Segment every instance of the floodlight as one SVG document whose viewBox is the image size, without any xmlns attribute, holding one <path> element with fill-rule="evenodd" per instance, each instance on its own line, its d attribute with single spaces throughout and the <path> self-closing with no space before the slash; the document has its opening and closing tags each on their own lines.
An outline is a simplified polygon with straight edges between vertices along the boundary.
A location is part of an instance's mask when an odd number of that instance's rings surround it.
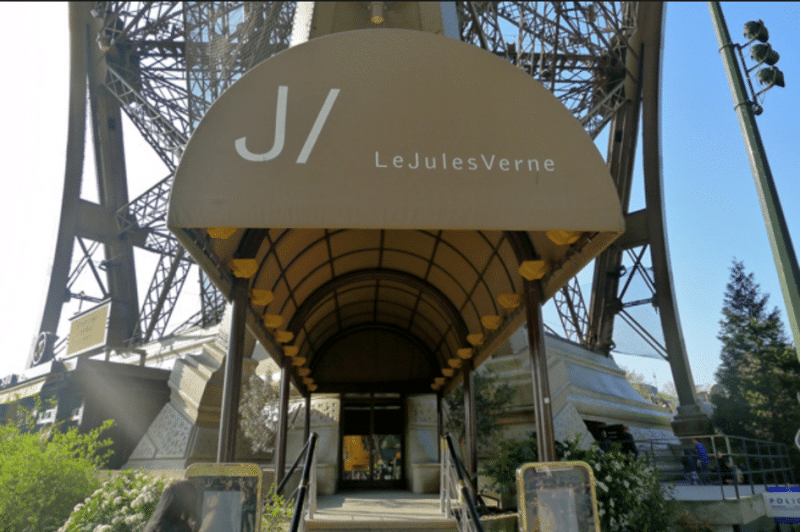
<svg viewBox="0 0 800 532">
<path fill-rule="evenodd" d="M 758 63 L 765 63 L 768 65 L 774 65 L 780 60 L 780 55 L 772 49 L 770 43 L 761 43 L 755 44 L 751 47 L 751 58 Z"/>
<path fill-rule="evenodd" d="M 767 85 L 767 88 L 774 86 L 785 87 L 784 73 L 781 70 L 774 66 L 769 66 L 758 71 L 757 75 L 760 83 Z"/>
<path fill-rule="evenodd" d="M 769 39 L 769 32 L 761 19 L 757 21 L 748 21 L 744 26 L 744 36 L 748 41 L 757 40 L 763 43 L 767 42 Z"/>
</svg>

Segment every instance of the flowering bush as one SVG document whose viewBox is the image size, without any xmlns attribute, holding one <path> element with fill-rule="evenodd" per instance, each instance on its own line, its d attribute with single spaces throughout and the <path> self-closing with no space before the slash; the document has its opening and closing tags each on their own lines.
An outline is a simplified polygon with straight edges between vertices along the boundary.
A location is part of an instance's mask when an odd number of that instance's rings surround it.
<svg viewBox="0 0 800 532">
<path fill-rule="evenodd" d="M 560 460 L 587 462 L 592 468 L 596 482 L 596 495 L 601 528 L 605 532 L 647 531 L 652 532 L 668 531 L 676 519 L 677 503 L 662 490 L 656 470 L 642 457 L 636 459 L 633 455 L 622 453 L 617 445 L 607 452 L 601 451 L 595 442 L 590 449 L 579 449 L 577 439 L 564 444 L 557 442 L 557 455 Z M 497 447 L 498 452 L 486 462 L 481 472 L 494 481 L 488 487 L 507 497 L 515 491 L 515 471 L 523 463 L 538 461 L 535 432 L 526 440 L 508 440 L 500 442 Z"/>
<path fill-rule="evenodd" d="M 571 441 L 564 447 L 563 460 L 578 460 L 588 463 L 594 471 L 599 516 L 602 530 L 608 532 L 643 531 L 658 532 L 670 530 L 675 521 L 678 504 L 672 497 L 669 490 L 665 493 L 659 480 L 657 472 L 642 455 L 637 459 L 632 454 L 622 453 L 618 445 L 614 445 L 610 451 L 602 452 L 595 442 L 590 449 L 579 449 L 576 441 Z"/>
<path fill-rule="evenodd" d="M 67 521 L 57 532 L 133 532 L 142 530 L 152 514 L 165 487 L 165 479 L 152 477 L 142 472 L 128 470 L 106 482 L 83 502 L 77 505 Z"/>
</svg>

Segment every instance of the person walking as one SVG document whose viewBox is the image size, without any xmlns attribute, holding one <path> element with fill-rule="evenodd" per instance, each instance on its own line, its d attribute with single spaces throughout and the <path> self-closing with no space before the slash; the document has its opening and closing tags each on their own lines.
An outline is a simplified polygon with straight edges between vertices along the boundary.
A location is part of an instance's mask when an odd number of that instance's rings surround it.
<svg viewBox="0 0 800 532">
<path fill-rule="evenodd" d="M 695 446 L 695 452 L 697 459 L 697 465 L 701 482 L 705 484 L 710 484 L 710 480 L 708 468 L 710 461 L 705 448 L 698 439 L 694 438 L 692 441 Z"/>
<path fill-rule="evenodd" d="M 688 449 L 683 449 L 683 455 L 681 460 L 683 465 L 683 470 L 684 478 L 692 485 L 697 485 L 698 483 L 697 460 L 695 456 L 693 455 L 692 450 L 687 448 Z"/>
</svg>

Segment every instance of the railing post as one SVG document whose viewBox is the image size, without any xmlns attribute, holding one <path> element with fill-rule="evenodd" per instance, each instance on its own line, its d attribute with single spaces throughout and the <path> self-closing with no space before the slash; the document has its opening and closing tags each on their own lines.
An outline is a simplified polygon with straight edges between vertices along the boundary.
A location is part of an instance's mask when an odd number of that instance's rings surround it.
<svg viewBox="0 0 800 532">
<path fill-rule="evenodd" d="M 740 499 L 739 484 L 738 480 L 739 476 L 736 472 L 737 467 L 734 460 L 733 454 L 731 448 L 729 436 L 725 436 L 725 444 L 727 452 L 727 456 L 730 461 L 732 465 L 731 470 L 731 475 L 733 479 L 734 488 L 737 500 Z"/>
<path fill-rule="evenodd" d="M 445 437 L 440 435 L 440 454 L 441 458 L 440 463 L 440 511 L 446 515 L 449 515 L 449 487 L 449 454 L 444 447 L 445 447 Z"/>
<path fill-rule="evenodd" d="M 763 456 L 761 450 L 760 441 L 756 439 L 756 450 L 759 463 L 759 468 L 761 472 L 762 479 L 762 483 L 765 487 L 767 484 L 767 482 L 764 470 L 763 460 Z"/>
<path fill-rule="evenodd" d="M 749 477 L 749 483 L 751 490 L 751 495 L 755 495 L 754 484 L 754 478 L 750 461 L 751 452 L 750 451 L 749 443 L 747 440 L 743 440 L 744 452 L 746 467 L 746 474 L 745 478 L 747 481 Z"/>
<path fill-rule="evenodd" d="M 298 486 L 296 504 L 290 527 L 290 532 L 298 532 L 305 529 L 305 524 L 304 513 L 308 510 L 306 497 L 308 489 L 309 479 L 311 467 L 311 461 L 313 460 L 317 437 L 317 433 L 312 433 L 309 442 L 309 447 L 305 458 L 303 470 L 299 487 Z"/>
<path fill-rule="evenodd" d="M 316 449 L 312 449 L 309 451 L 313 453 L 310 478 L 310 488 L 308 510 L 308 514 L 307 519 L 312 519 L 317 507 L 317 456 Z M 316 440 L 314 444 L 316 447 Z"/>
</svg>

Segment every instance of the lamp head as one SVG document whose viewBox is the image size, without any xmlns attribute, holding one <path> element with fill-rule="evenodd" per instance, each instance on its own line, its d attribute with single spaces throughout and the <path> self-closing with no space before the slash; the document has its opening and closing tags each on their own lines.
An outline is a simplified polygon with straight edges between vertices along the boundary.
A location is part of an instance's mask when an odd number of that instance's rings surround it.
<svg viewBox="0 0 800 532">
<path fill-rule="evenodd" d="M 749 21 L 744 24 L 744 36 L 748 41 L 757 40 L 763 43 L 767 42 L 769 38 L 769 32 L 761 19 L 757 21 Z"/>
<path fill-rule="evenodd" d="M 765 63 L 768 65 L 774 65 L 780 60 L 780 55 L 772 49 L 770 43 L 759 43 L 753 45 L 751 48 L 751 58 L 758 63 Z"/>
</svg>

